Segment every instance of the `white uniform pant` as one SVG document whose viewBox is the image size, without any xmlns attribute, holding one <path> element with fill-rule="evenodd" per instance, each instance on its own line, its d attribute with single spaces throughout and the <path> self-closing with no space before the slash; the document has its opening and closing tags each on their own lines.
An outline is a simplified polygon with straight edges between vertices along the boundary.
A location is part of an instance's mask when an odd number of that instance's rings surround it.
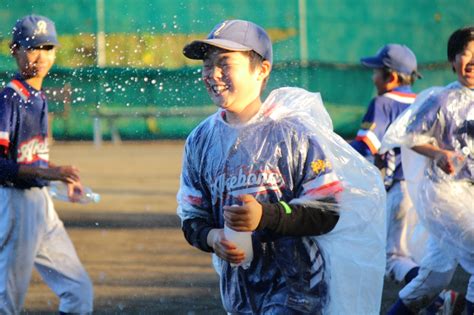
<svg viewBox="0 0 474 315">
<path fill-rule="evenodd" d="M 437 240 L 430 237 L 428 240 L 427 251 L 427 255 L 423 258 L 418 275 L 400 291 L 399 296 L 405 305 L 411 310 L 416 313 L 423 308 L 428 306 L 439 294 L 442 290 L 448 286 L 452 278 L 459 263 L 471 276 L 469 280 L 466 296 L 466 299 L 471 302 L 474 302 L 474 266 L 473 261 L 459 260 L 454 257 L 448 252 L 439 247 Z"/>
<path fill-rule="evenodd" d="M 18 314 L 22 308 L 32 272 L 33 266 L 35 266 L 45 282 L 60 299 L 59 308 L 60 312 L 77 313 L 92 313 L 93 301 L 93 293 L 92 284 L 86 272 L 78 258 L 72 242 L 66 232 L 62 222 L 58 217 L 46 188 L 35 188 L 23 190 L 11 188 L 0 187 L 0 314 Z"/>
<path fill-rule="evenodd" d="M 405 181 L 396 181 L 387 193 L 387 238 L 386 253 L 387 257 L 386 270 L 386 277 L 397 282 L 402 282 L 406 274 L 413 268 L 418 266 L 413 257 L 409 247 L 409 239 L 412 235 L 414 221 L 417 221 L 416 213 L 414 209 L 408 193 Z"/>
</svg>

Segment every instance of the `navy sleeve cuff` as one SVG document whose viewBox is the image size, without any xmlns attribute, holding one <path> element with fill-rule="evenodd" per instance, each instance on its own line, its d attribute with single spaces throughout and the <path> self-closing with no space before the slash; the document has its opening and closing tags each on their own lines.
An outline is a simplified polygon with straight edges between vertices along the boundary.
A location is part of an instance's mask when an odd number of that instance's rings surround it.
<svg viewBox="0 0 474 315">
<path fill-rule="evenodd" d="M 11 181 L 17 178 L 19 170 L 19 165 L 13 161 L 10 160 L 0 159 L 0 182 L 5 181 Z"/>
<path fill-rule="evenodd" d="M 292 236 L 314 236 L 326 234 L 332 230 L 336 225 L 339 219 L 339 213 L 336 211 L 338 207 L 335 200 L 330 199 L 326 200 L 321 200 L 321 205 L 316 207 L 305 205 L 285 204 L 285 206 L 281 203 L 262 204 L 262 218 L 256 230 L 266 229 L 279 235 Z"/>
<path fill-rule="evenodd" d="M 207 252 L 214 252 L 213 248 L 208 245 L 207 241 L 207 237 L 212 227 L 205 227 L 200 230 L 198 240 L 199 238 L 200 249 Z"/>
<path fill-rule="evenodd" d="M 282 212 L 281 210 L 282 206 L 278 203 L 265 203 L 267 204 L 262 204 L 262 216 L 259 224 L 257 228 L 257 230 L 261 230 L 267 228 L 271 230 L 275 229 L 280 221 L 280 217 Z"/>
<path fill-rule="evenodd" d="M 182 229 L 185 237 L 189 244 L 204 251 L 209 252 L 213 252 L 213 250 L 207 243 L 207 237 L 210 231 L 213 227 L 205 220 L 201 218 L 197 218 L 193 219 L 187 219 L 182 222 Z"/>
</svg>

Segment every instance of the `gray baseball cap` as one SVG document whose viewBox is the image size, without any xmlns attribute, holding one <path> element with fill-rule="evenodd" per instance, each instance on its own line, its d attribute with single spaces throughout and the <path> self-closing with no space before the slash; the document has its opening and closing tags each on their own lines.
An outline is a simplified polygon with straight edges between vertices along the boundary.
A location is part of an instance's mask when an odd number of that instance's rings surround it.
<svg viewBox="0 0 474 315">
<path fill-rule="evenodd" d="M 261 27 L 251 22 L 242 20 L 226 20 L 215 26 L 206 39 L 193 41 L 185 46 L 183 50 L 183 54 L 190 59 L 197 59 L 202 60 L 209 47 L 212 46 L 232 51 L 254 51 L 266 60 L 272 63 L 272 43 L 266 31 Z"/>
<path fill-rule="evenodd" d="M 59 45 L 56 31 L 54 23 L 49 19 L 43 16 L 35 15 L 28 15 L 18 20 L 12 30 L 12 43 L 27 48 L 33 48 L 46 45 L 51 45 L 55 46 Z"/>
</svg>

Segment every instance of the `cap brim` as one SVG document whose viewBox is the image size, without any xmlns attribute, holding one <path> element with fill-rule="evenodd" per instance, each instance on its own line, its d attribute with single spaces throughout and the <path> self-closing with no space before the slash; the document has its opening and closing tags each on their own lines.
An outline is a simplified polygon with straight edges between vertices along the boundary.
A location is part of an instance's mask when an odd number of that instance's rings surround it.
<svg viewBox="0 0 474 315">
<path fill-rule="evenodd" d="M 52 40 L 48 40 L 46 41 L 40 41 L 36 42 L 32 41 L 19 41 L 19 43 L 18 44 L 23 47 L 30 48 L 32 47 L 35 48 L 42 46 L 56 46 L 54 47 L 60 46 L 58 41 Z"/>
<path fill-rule="evenodd" d="M 364 58 L 361 58 L 360 61 L 364 66 L 371 68 L 383 68 L 384 66 L 383 62 L 378 58 L 376 57 L 368 57 Z"/>
<path fill-rule="evenodd" d="M 223 39 L 209 39 L 205 40 L 197 40 L 192 42 L 184 47 L 183 53 L 187 58 L 200 60 L 204 59 L 205 55 L 209 48 L 209 46 L 212 46 L 232 51 L 251 51 L 252 49 L 248 47 L 235 42 Z"/>
<path fill-rule="evenodd" d="M 368 57 L 366 58 L 361 58 L 360 61 L 363 65 L 369 68 L 381 68 L 385 67 L 385 66 L 381 60 L 379 58 L 375 57 Z M 415 70 L 415 75 L 416 73 L 417 78 L 423 78 L 423 77 L 419 72 Z"/>
</svg>

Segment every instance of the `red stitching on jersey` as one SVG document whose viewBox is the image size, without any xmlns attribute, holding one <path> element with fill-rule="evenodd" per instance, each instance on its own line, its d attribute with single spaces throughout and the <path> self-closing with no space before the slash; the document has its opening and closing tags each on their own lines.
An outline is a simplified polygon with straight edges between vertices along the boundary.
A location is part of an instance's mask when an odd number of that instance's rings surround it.
<svg viewBox="0 0 474 315">
<path fill-rule="evenodd" d="M 184 199 L 189 203 L 193 205 L 200 206 L 202 203 L 202 198 L 200 197 L 189 195 L 187 196 L 185 196 Z"/>
<path fill-rule="evenodd" d="M 340 181 L 333 181 L 333 182 L 326 184 L 308 191 L 307 194 L 312 195 L 316 195 L 314 194 L 326 196 L 330 195 L 334 195 L 338 193 L 343 191 L 343 187 Z"/>
<path fill-rule="evenodd" d="M 366 144 L 373 155 L 375 155 L 378 151 L 367 136 L 357 136 L 354 140 L 361 141 Z"/>
<path fill-rule="evenodd" d="M 5 154 L 8 154 L 9 148 L 9 143 L 10 143 L 8 139 L 0 139 L 0 147 L 3 147 L 4 150 L 3 150 Z"/>
<path fill-rule="evenodd" d="M 25 97 L 25 98 L 29 98 L 30 97 L 30 93 L 23 84 L 19 81 L 15 79 L 10 82 L 15 85 Z"/>
<path fill-rule="evenodd" d="M 416 94 L 414 93 L 410 93 L 395 91 L 391 91 L 387 93 L 395 94 L 400 96 L 409 97 L 416 98 Z"/>
</svg>

